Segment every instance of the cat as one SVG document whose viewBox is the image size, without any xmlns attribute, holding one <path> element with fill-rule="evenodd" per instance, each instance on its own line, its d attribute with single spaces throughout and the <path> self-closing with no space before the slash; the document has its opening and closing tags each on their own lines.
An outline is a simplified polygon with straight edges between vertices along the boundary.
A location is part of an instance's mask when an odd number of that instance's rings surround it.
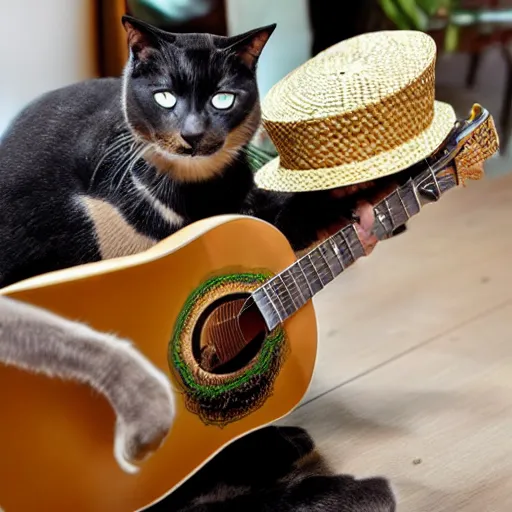
<svg viewBox="0 0 512 512">
<path fill-rule="evenodd" d="M 58 269 L 143 251 L 190 223 L 203 218 L 228 213 L 251 215 L 272 223 L 282 231 L 297 252 L 315 243 L 322 228 L 351 217 L 354 204 L 346 198 L 336 198 L 328 191 L 304 193 L 280 193 L 257 189 L 245 150 L 259 125 L 261 113 L 256 76 L 257 61 L 276 25 L 271 25 L 236 36 L 228 37 L 205 34 L 170 34 L 126 15 L 123 19 L 130 49 L 130 57 L 122 78 L 93 79 L 46 93 L 23 109 L 10 125 L 0 144 L 0 286 Z"/>
<path fill-rule="evenodd" d="M 34 373 L 40 373 L 49 377 L 76 381 L 87 384 L 105 396 L 115 411 L 117 420 L 115 432 L 114 455 L 120 467 L 128 473 L 136 473 L 139 468 L 138 463 L 144 460 L 163 443 L 173 423 L 175 412 L 174 396 L 168 378 L 126 340 L 97 331 L 81 323 L 65 319 L 44 309 L 4 296 L 0 296 L 0 362 Z"/>
<path fill-rule="evenodd" d="M 275 512 L 396 512 L 396 496 L 388 481 L 380 477 L 357 479 L 349 475 L 335 474 L 319 453 L 311 436 L 300 427 L 270 426 L 251 433 L 228 446 L 172 494 L 147 510 L 151 512 Z"/>
</svg>

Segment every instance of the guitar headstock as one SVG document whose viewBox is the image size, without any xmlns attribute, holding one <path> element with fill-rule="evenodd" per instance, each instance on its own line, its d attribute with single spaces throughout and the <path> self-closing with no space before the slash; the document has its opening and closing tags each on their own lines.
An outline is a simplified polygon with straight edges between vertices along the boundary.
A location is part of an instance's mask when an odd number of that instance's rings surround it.
<svg viewBox="0 0 512 512">
<path fill-rule="evenodd" d="M 450 144 L 457 153 L 454 158 L 458 183 L 464 185 L 468 179 L 475 180 L 481 179 L 484 174 L 483 165 L 485 161 L 493 156 L 499 149 L 499 138 L 492 115 L 484 108 L 478 104 L 474 104 L 467 120 L 457 123 L 453 134 L 454 140 Z"/>
</svg>

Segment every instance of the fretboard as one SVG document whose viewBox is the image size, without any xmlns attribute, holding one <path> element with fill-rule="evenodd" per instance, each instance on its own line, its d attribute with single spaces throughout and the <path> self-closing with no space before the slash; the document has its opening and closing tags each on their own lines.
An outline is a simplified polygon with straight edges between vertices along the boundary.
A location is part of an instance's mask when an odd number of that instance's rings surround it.
<svg viewBox="0 0 512 512">
<path fill-rule="evenodd" d="M 269 330 L 273 329 L 292 315 L 359 258 L 366 254 L 357 234 L 354 224 L 350 224 L 327 239 L 283 271 L 273 277 L 253 293 L 252 297 L 262 314 Z M 426 170 L 387 196 L 374 207 L 375 221 L 373 232 L 381 240 L 388 238 L 394 230 L 405 224 L 410 218 L 418 213 L 423 205 L 436 201 L 448 190 L 457 185 L 457 178 L 454 169 L 447 167 L 437 172 L 432 169 Z"/>
</svg>

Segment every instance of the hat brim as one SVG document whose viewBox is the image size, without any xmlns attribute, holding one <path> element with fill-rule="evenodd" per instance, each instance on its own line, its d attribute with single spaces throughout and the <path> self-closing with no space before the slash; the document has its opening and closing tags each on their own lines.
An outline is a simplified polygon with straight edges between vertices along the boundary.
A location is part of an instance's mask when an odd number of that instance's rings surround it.
<svg viewBox="0 0 512 512">
<path fill-rule="evenodd" d="M 290 170 L 281 166 L 279 156 L 265 165 L 256 173 L 255 180 L 258 187 L 263 189 L 284 192 L 298 192 L 324 190 L 346 186 L 369 181 L 397 173 L 424 159 L 433 153 L 443 142 L 453 128 L 456 118 L 455 113 L 451 105 L 442 102 L 436 101 L 434 105 L 434 116 L 431 125 L 418 136 L 403 144 L 389 151 L 381 153 L 364 161 L 350 163 L 335 167 L 306 170 Z"/>
</svg>

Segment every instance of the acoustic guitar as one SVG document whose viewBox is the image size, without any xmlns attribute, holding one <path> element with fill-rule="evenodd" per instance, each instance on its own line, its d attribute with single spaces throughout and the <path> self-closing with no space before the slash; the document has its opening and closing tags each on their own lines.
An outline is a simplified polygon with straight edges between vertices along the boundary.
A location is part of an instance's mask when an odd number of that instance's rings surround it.
<svg viewBox="0 0 512 512">
<path fill-rule="evenodd" d="M 0 506 L 7 512 L 62 511 L 85 512 L 131 512 L 145 508 L 168 495 L 225 446 L 244 435 L 284 417 L 301 401 L 311 381 L 317 349 L 317 329 L 311 298 L 364 254 L 353 224 L 345 227 L 298 260 L 285 237 L 275 227 L 254 218 L 239 216 L 219 216 L 190 225 L 144 253 L 49 273 L 2 289 L 1 293 L 48 309 L 70 319 L 84 321 L 96 329 L 113 332 L 130 339 L 159 368 L 169 376 L 176 394 L 177 412 L 174 425 L 160 449 L 142 464 L 138 474 L 123 473 L 113 457 L 114 413 L 106 400 L 85 385 L 52 379 L 7 366 L 0 366 L 1 439 Z M 498 140 L 491 115 L 477 104 L 468 119 L 457 123 L 444 146 L 425 162 L 424 167 L 375 206 L 375 233 L 384 240 L 393 230 L 467 178 L 479 179 L 482 163 L 498 150 Z"/>
</svg>

